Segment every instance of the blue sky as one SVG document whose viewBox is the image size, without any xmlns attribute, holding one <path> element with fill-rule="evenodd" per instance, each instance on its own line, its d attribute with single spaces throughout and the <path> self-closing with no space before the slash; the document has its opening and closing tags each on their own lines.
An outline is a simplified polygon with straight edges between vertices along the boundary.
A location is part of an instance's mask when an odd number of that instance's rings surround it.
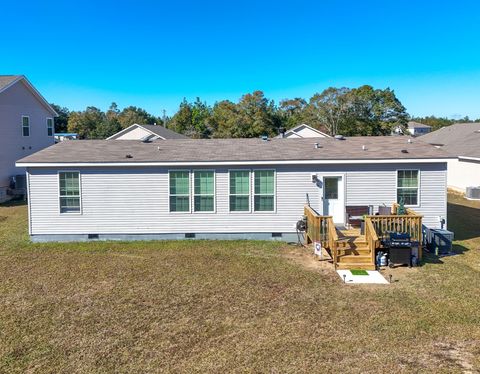
<svg viewBox="0 0 480 374">
<path fill-rule="evenodd" d="M 226 98 L 236 100 L 244 93 L 259 89 L 276 101 L 289 97 L 308 97 L 330 86 L 358 86 L 367 83 L 379 88 L 391 87 L 412 115 L 466 116 L 480 119 L 480 1 L 372 1 L 249 1 L 103 1 L 92 1 L 11 1 L 2 4 L 0 74 L 25 74 L 49 101 L 77 110 L 92 104 L 105 110 L 113 100 L 121 107 L 128 105 L 140 106 L 160 116 L 163 109 L 172 114 L 184 96 L 191 101 L 198 96 L 210 103 Z"/>
</svg>

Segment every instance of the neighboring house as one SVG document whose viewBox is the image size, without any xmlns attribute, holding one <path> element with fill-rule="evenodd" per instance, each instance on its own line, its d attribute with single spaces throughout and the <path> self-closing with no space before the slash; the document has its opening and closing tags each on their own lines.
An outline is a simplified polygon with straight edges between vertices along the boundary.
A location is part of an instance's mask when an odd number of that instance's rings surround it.
<svg viewBox="0 0 480 374">
<path fill-rule="evenodd" d="M 220 239 L 270 239 L 296 241 L 296 222 L 302 217 L 307 200 L 318 213 L 332 216 L 337 225 L 346 225 L 346 206 L 371 206 L 374 213 L 381 207 L 402 200 L 423 216 L 424 225 L 438 229 L 447 213 L 446 178 L 448 154 L 416 139 L 401 137 L 353 137 L 343 140 L 325 139 L 211 139 L 199 140 L 187 139 L 146 142 L 134 141 L 83 140 L 60 143 L 18 161 L 17 166 L 27 168 L 29 195 L 29 233 L 33 241 L 59 241 L 105 239 L 119 240 L 205 238 Z"/>
<path fill-rule="evenodd" d="M 56 143 L 67 140 L 78 140 L 79 138 L 78 134 L 76 133 L 55 133 L 54 135 L 55 143 Z"/>
<path fill-rule="evenodd" d="M 161 139 L 159 140 L 174 139 L 187 139 L 187 137 L 181 134 L 177 133 L 162 126 L 158 125 L 144 125 L 134 124 L 109 137 L 107 140 L 154 140 Z"/>
<path fill-rule="evenodd" d="M 23 75 L 0 75 L 0 202 L 8 200 L 7 191 L 11 185 L 12 177 L 25 174 L 25 170 L 15 166 L 15 161 L 54 144 L 54 117 L 58 116 L 55 111 L 42 96 Z"/>
<path fill-rule="evenodd" d="M 467 187 L 476 187 L 480 186 L 480 123 L 459 123 L 441 128 L 422 137 L 422 140 L 437 147 L 442 149 L 451 155 L 457 157 L 448 161 L 448 180 L 447 184 L 451 188 L 464 193 Z"/>
<path fill-rule="evenodd" d="M 431 126 L 420 123 L 413 121 L 409 121 L 408 124 L 408 131 L 411 135 L 416 136 L 421 136 L 426 134 L 430 132 L 431 130 Z"/>
<path fill-rule="evenodd" d="M 288 130 L 284 133 L 277 136 L 277 138 L 330 138 L 331 136 L 305 124 L 302 124 Z"/>
</svg>

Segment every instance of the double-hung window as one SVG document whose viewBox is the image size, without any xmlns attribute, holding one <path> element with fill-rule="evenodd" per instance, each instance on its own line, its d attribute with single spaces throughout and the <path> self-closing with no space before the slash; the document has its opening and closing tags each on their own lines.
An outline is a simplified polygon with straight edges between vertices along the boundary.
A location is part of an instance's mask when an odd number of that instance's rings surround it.
<svg viewBox="0 0 480 374">
<path fill-rule="evenodd" d="M 254 170 L 254 211 L 267 212 L 271 212 L 275 211 L 275 174 L 274 170 Z"/>
<path fill-rule="evenodd" d="M 196 170 L 193 174 L 194 174 L 194 212 L 214 212 L 215 208 L 214 209 L 215 203 L 214 204 L 215 196 L 215 175 L 213 171 Z"/>
<path fill-rule="evenodd" d="M 46 119 L 47 131 L 47 135 L 49 136 L 53 136 L 54 134 L 54 127 L 53 118 L 48 118 Z"/>
<path fill-rule="evenodd" d="M 405 205 L 409 205 L 413 206 L 418 205 L 419 199 L 419 170 L 397 170 L 397 203 L 403 202 Z"/>
<path fill-rule="evenodd" d="M 30 124 L 29 117 L 27 116 L 22 116 L 22 135 L 26 137 L 29 136 L 30 136 Z"/>
<path fill-rule="evenodd" d="M 169 198 L 170 212 L 190 212 L 190 173 L 187 169 L 187 171 L 169 171 L 169 192 L 170 194 Z"/>
<path fill-rule="evenodd" d="M 250 171 L 246 170 L 236 170 L 234 171 L 230 171 L 229 176 L 229 186 L 230 191 L 229 202 L 231 212 L 250 212 Z"/>
<path fill-rule="evenodd" d="M 59 193 L 60 209 L 60 213 L 79 213 L 81 209 L 80 196 L 80 172 L 59 172 Z"/>
</svg>

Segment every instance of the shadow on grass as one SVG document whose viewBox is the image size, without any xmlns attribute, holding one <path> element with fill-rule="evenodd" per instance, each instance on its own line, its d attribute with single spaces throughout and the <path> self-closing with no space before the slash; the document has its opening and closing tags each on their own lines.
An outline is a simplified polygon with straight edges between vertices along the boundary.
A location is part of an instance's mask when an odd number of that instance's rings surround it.
<svg viewBox="0 0 480 374">
<path fill-rule="evenodd" d="M 455 232 L 455 240 L 466 240 L 480 237 L 480 209 L 458 204 L 448 203 L 448 230 Z"/>
<path fill-rule="evenodd" d="M 2 203 L 0 203 L 0 207 L 11 207 L 27 205 L 27 201 L 22 199 L 17 199 L 13 200 L 10 200 L 6 202 Z"/>
<path fill-rule="evenodd" d="M 445 255 L 437 255 L 433 253 L 429 252 L 425 250 L 421 265 L 426 264 L 444 264 L 443 258 L 449 257 L 452 256 L 463 255 L 464 253 L 469 251 L 470 249 L 464 246 L 457 244 L 452 245 L 452 250 L 449 254 Z"/>
</svg>

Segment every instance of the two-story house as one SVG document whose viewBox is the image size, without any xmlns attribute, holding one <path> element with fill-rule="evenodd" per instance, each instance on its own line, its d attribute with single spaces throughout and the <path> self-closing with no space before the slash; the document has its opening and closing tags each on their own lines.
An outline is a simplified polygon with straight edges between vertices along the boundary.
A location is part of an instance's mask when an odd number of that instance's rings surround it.
<svg viewBox="0 0 480 374">
<path fill-rule="evenodd" d="M 0 75 L 0 202 L 8 200 L 7 192 L 13 176 L 26 174 L 24 169 L 15 167 L 15 161 L 54 144 L 54 117 L 58 116 L 55 111 L 43 97 L 23 75 Z"/>
</svg>

